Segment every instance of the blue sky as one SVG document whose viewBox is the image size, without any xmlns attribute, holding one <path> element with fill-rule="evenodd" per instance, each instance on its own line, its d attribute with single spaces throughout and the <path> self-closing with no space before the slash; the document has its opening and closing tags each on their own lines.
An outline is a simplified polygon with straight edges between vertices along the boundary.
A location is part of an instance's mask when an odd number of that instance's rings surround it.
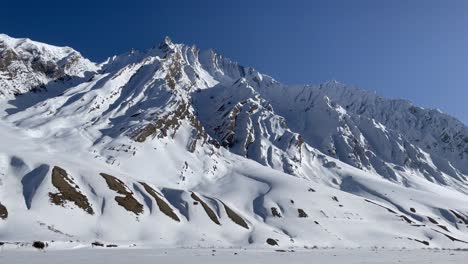
<svg viewBox="0 0 468 264">
<path fill-rule="evenodd" d="M 468 123 L 468 1 L 456 0 L 414 0 L 410 1 L 390 0 L 338 0 L 308 1 L 246 0 L 226 1 L 203 0 L 127 1 L 88 0 L 52 1 L 10 1 L 2 6 L 2 14 L 0 18 L 0 32 L 16 37 L 25 37 L 57 45 L 69 45 L 95 61 L 101 61 L 109 56 L 127 51 L 132 48 L 146 49 L 160 42 L 166 34 L 176 42 L 195 44 L 202 48 L 212 48 L 244 65 L 252 66 L 286 84 L 303 84 L 318 83 L 333 79 L 369 90 L 374 90 L 386 97 L 408 99 L 423 107 L 438 108 Z"/>
</svg>

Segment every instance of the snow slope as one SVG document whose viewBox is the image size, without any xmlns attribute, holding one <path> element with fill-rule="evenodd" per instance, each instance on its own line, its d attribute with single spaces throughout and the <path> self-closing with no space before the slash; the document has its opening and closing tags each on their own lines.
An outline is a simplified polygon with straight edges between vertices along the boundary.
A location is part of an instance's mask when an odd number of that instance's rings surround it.
<svg viewBox="0 0 468 264">
<path fill-rule="evenodd" d="M 157 246 L 210 246 L 297 247 L 310 246 L 369 247 L 377 245 L 392 247 L 465 247 L 468 242 L 468 217 L 464 141 L 467 127 L 445 114 L 413 107 L 407 102 L 395 112 L 396 103 L 337 83 L 329 83 L 321 86 L 287 87 L 251 68 L 243 67 L 211 51 L 201 51 L 194 47 L 173 43 L 167 37 L 161 44 L 146 51 L 133 51 L 110 58 L 98 67 L 93 62 L 71 78 L 51 77 L 44 82 L 45 90 L 1 100 L 0 201 L 0 240 L 15 241 L 43 240 L 130 241 Z M 13 81 L 0 77 L 9 84 L 4 94 L 15 93 L 26 79 L 18 77 Z M 443 121 L 451 125 L 443 129 L 449 138 L 439 135 Z M 29 76 L 42 75 L 40 70 L 27 68 Z M 407 124 L 403 125 L 387 110 L 400 115 Z M 53 51 L 57 48 L 29 41 Z M 455 155 L 447 147 L 452 146 L 461 152 Z M 2 36 L 14 43 L 21 41 Z M 423 146 L 428 142 L 432 144 L 431 149 Z"/>
</svg>

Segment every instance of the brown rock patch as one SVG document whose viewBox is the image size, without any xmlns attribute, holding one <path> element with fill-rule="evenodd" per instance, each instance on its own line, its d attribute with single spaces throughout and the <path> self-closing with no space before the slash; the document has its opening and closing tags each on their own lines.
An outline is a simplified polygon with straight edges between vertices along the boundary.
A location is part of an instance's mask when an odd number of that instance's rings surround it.
<svg viewBox="0 0 468 264">
<path fill-rule="evenodd" d="M 439 223 L 434 219 L 428 216 L 427 215 L 428 220 L 432 223 L 438 225 Z"/>
<path fill-rule="evenodd" d="M 192 192 L 191 196 L 192 198 L 193 199 L 201 204 L 207 214 L 212 221 L 218 225 L 221 225 L 218 218 L 213 210 L 200 198 L 194 193 Z"/>
<path fill-rule="evenodd" d="M 272 246 L 278 246 L 278 244 L 277 240 L 270 238 L 269 237 L 266 241 L 266 243 Z"/>
<path fill-rule="evenodd" d="M 180 221 L 179 217 L 175 214 L 173 210 L 160 196 L 154 189 L 147 184 L 143 182 L 139 182 L 149 194 L 155 199 L 158 206 L 161 212 L 162 212 L 169 217 L 178 222 L 180 222 Z"/>
<path fill-rule="evenodd" d="M 6 219 L 8 216 L 8 212 L 6 207 L 0 202 L 0 218 L 2 219 Z"/>
<path fill-rule="evenodd" d="M 88 214 L 93 215 L 94 213 L 93 209 L 90 204 L 87 197 L 79 191 L 79 187 L 73 180 L 73 178 L 69 177 L 65 170 L 57 166 L 52 169 L 52 183 L 60 192 L 56 193 L 49 192 L 50 201 L 55 205 L 64 206 L 66 201 L 73 202 L 77 206 L 82 209 Z"/>
<path fill-rule="evenodd" d="M 298 211 L 298 216 L 301 218 L 307 218 L 308 216 L 308 214 L 302 209 L 301 208 L 297 209 Z"/>
<path fill-rule="evenodd" d="M 282 216 L 279 212 L 277 208 L 275 207 L 271 207 L 271 212 L 274 217 L 279 217 L 281 218 Z"/>
<path fill-rule="evenodd" d="M 208 139 L 208 135 L 204 129 L 201 123 L 198 119 L 193 113 L 188 103 L 182 101 L 178 103 L 177 108 L 173 111 L 164 115 L 159 118 L 154 120 L 142 128 L 134 132 L 131 136 L 132 139 L 138 142 L 144 142 L 149 136 L 154 137 L 163 138 L 168 136 L 170 132 L 173 139 L 180 126 L 182 120 L 188 120 L 192 126 L 194 130 L 194 135 L 191 140 L 187 147 L 189 151 L 194 152 L 197 141 L 200 140 L 204 143 Z"/>
<path fill-rule="evenodd" d="M 243 218 L 238 215 L 235 211 L 230 208 L 225 204 L 223 202 L 223 205 L 228 216 L 232 221 L 241 226 L 247 229 L 249 229 L 248 225 Z"/>
<path fill-rule="evenodd" d="M 428 246 L 431 244 L 427 241 L 417 239 L 409 238 L 407 239 L 418 242 L 423 244 L 427 246 Z"/>
<path fill-rule="evenodd" d="M 108 186 L 111 190 L 115 191 L 120 194 L 124 196 L 117 196 L 114 198 L 119 205 L 123 207 L 128 211 L 132 212 L 137 215 L 143 213 L 143 205 L 136 200 L 133 195 L 133 192 L 129 191 L 128 187 L 119 179 L 113 176 L 103 173 L 99 173 L 105 180 Z"/>
</svg>

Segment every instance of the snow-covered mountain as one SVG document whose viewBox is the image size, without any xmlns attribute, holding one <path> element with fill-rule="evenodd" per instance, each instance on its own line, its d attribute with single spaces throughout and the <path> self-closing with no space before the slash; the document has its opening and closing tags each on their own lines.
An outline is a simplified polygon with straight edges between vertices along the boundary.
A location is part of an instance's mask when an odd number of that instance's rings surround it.
<svg viewBox="0 0 468 264">
<path fill-rule="evenodd" d="M 196 47 L 173 43 L 169 38 L 147 51 L 133 51 L 113 57 L 100 64 L 92 63 L 71 48 L 59 48 L 25 39 L 19 40 L 1 34 L 0 83 L 2 120 L 0 126 L 0 240 L 28 240 L 32 239 L 134 241 L 163 245 L 231 246 L 235 245 L 278 246 L 364 246 L 421 247 L 426 246 L 465 247 L 468 242 L 468 129 L 463 123 L 439 111 L 419 108 L 406 101 L 385 99 L 372 93 L 335 82 L 314 86 L 286 86 L 252 68 L 242 66 L 212 51 L 201 51 Z"/>
<path fill-rule="evenodd" d="M 82 57 L 80 53 L 68 47 L 57 47 L 33 41 L 29 39 L 18 39 L 12 38 L 4 34 L 0 34 L 0 96 L 15 95 L 30 91 L 36 91 L 44 88 L 47 83 L 69 77 L 85 77 L 87 72 L 95 72 L 98 67 L 87 59 Z"/>
</svg>

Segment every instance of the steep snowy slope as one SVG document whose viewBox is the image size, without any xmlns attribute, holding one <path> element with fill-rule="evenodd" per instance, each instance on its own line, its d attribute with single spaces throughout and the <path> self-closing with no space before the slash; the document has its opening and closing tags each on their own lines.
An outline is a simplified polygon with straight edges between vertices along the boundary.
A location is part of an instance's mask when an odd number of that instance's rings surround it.
<svg viewBox="0 0 468 264">
<path fill-rule="evenodd" d="M 254 160 L 264 165 L 295 175 L 307 177 L 300 173 L 301 161 L 310 159 L 316 155 L 312 149 L 305 146 L 301 135 L 293 132 L 289 129 L 284 118 L 274 113 L 271 103 L 261 98 L 243 79 L 239 79 L 228 86 L 221 84 L 212 88 L 197 92 L 193 97 L 193 101 L 201 121 L 210 135 L 219 140 L 220 144 L 234 153 Z M 302 165 L 310 165 L 306 162 Z"/>
<path fill-rule="evenodd" d="M 466 180 L 468 161 L 468 128 L 456 119 L 434 110 L 427 110 L 414 106 L 404 100 L 387 100 L 372 93 L 346 86 L 336 82 L 330 82 L 320 86 L 284 87 L 274 84 L 272 89 L 259 88 L 265 97 L 271 101 L 277 111 L 286 118 L 291 129 L 304 135 L 305 142 L 317 148 L 327 155 L 337 158 L 355 167 L 376 172 L 389 180 L 407 184 L 416 175 L 438 184 L 455 186 L 460 190 L 466 193 Z"/>
<path fill-rule="evenodd" d="M 387 127 L 388 129 L 395 130 L 402 134 L 410 143 L 415 145 L 439 159 L 446 159 L 451 163 L 436 165 L 446 173 L 456 178 L 458 173 L 449 167 L 453 166 L 466 175 L 468 171 L 468 128 L 462 123 L 454 118 L 440 112 L 441 111 L 431 109 L 427 110 L 413 105 L 407 101 L 401 100 L 388 100 L 371 93 L 367 93 L 362 90 L 350 88 L 340 84 L 336 84 L 333 89 L 321 89 L 324 93 L 335 101 L 344 106 L 349 112 L 374 119 Z"/>
<path fill-rule="evenodd" d="M 1 125 L 1 130 L 9 144 L 4 144 L 1 159 L 2 182 L 0 186 L 0 198 L 9 215 L 0 221 L 0 236 L 7 241 L 42 239 L 49 240 L 100 240 L 116 242 L 121 241 L 162 245 L 222 246 L 243 245 L 266 246 L 277 243 L 281 246 L 328 246 L 351 247 L 364 246 L 411 247 L 464 247 L 468 237 L 467 233 L 466 196 L 422 181 L 423 191 L 405 188 L 344 165 L 341 169 L 324 169 L 316 173 L 332 175 L 340 179 L 340 190 L 281 173 L 239 156 L 234 156 L 222 150 L 217 170 L 212 173 L 207 169 L 195 171 L 199 178 L 190 180 L 190 185 L 171 179 L 161 164 L 156 169 L 143 162 L 137 164 L 148 169 L 142 170 L 107 164 L 86 151 L 80 144 L 84 140 L 63 139 L 60 145 L 51 147 L 27 131 Z M 152 152 L 148 150 L 141 154 L 152 156 L 155 163 L 166 155 L 172 156 L 165 163 L 188 164 L 188 171 L 193 170 L 192 164 L 200 161 L 190 158 L 180 151 L 181 147 Z M 154 143 L 156 148 L 164 148 L 164 143 Z"/>
<path fill-rule="evenodd" d="M 167 37 L 161 44 L 146 51 L 133 51 L 110 58 L 96 68 L 88 67 L 75 77 L 46 82 L 42 93 L 28 93 L 1 101 L 0 200 L 0 240 L 29 240 L 33 239 L 133 241 L 164 245 L 182 245 L 223 246 L 251 244 L 257 246 L 367 246 L 382 245 L 396 247 L 464 247 L 468 242 L 468 218 L 465 155 L 445 155 L 443 144 L 438 141 L 436 124 L 446 121 L 459 127 L 444 128 L 451 139 L 466 135 L 466 127 L 445 115 L 431 111 L 433 121 L 425 123 L 425 130 L 415 125 L 403 106 L 400 110 L 408 126 L 396 125 L 397 119 L 384 113 L 395 103 L 377 97 L 378 104 L 362 95 L 347 96 L 348 88 L 332 83 L 317 87 L 287 87 L 250 68 L 243 67 L 213 52 L 173 43 Z M 430 135 L 441 147 L 425 148 L 420 142 Z M 17 83 L 26 79 L 15 78 L 6 89 L 11 93 L 23 87 Z M 27 68 L 28 75 L 42 74 L 35 69 Z M 423 113 L 414 117 L 421 123 Z M 366 107 L 353 107 L 360 102 Z M 449 145 L 459 143 L 451 140 Z"/>
</svg>

